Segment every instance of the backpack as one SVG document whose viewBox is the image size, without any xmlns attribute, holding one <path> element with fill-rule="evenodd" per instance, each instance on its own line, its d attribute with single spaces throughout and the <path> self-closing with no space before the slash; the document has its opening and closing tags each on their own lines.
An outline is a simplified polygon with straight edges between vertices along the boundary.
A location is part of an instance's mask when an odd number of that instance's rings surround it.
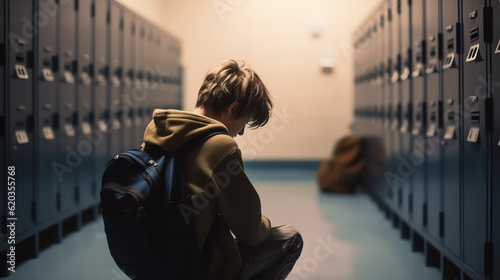
<svg viewBox="0 0 500 280">
<path fill-rule="evenodd" d="M 119 154 L 110 160 L 103 175 L 100 196 L 101 209 L 108 246 L 112 257 L 121 270 L 133 280 L 145 279 L 149 280 L 162 279 L 202 279 L 209 270 L 216 222 L 214 222 L 201 252 L 198 250 L 193 221 L 183 216 L 179 208 L 183 203 L 192 208 L 189 190 L 186 183 L 182 169 L 182 160 L 185 154 L 214 135 L 228 133 L 224 131 L 210 131 L 187 142 L 173 153 L 168 153 L 156 145 L 145 151 L 138 149 L 132 149 Z"/>
</svg>

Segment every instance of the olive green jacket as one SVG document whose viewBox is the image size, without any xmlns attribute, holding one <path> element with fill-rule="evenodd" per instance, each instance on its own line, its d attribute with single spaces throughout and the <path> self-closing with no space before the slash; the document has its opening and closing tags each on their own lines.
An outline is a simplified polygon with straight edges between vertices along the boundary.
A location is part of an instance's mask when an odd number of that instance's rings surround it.
<svg viewBox="0 0 500 280">
<path fill-rule="evenodd" d="M 225 134 L 219 134 L 209 139 L 188 153 L 183 162 L 185 177 L 192 196 L 193 207 L 186 207 L 181 210 L 185 219 L 192 217 L 195 225 L 198 245 L 201 250 L 214 220 L 217 214 L 221 217 L 215 232 L 215 241 L 210 271 L 208 279 L 233 279 L 241 268 L 242 262 L 232 234 L 243 244 L 247 246 L 256 246 L 268 237 L 271 225 L 269 219 L 261 214 L 261 208 L 260 199 L 256 191 L 244 172 L 241 152 L 233 138 Z M 184 143 L 203 132 L 215 129 L 227 129 L 221 122 L 204 116 L 184 111 L 170 109 L 166 110 L 158 109 L 153 112 L 153 119 L 145 130 L 143 149 L 152 144 L 157 145 L 169 152 L 173 152 Z"/>
</svg>

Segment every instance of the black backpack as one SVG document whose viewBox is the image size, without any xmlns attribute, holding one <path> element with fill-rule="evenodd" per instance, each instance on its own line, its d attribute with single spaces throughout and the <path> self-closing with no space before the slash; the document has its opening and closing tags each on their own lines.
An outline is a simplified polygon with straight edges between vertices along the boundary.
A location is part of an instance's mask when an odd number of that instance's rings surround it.
<svg viewBox="0 0 500 280">
<path fill-rule="evenodd" d="M 202 251 L 198 251 L 193 222 L 182 215 L 179 207 L 183 204 L 192 208 L 189 191 L 187 187 L 182 169 L 182 158 L 191 149 L 217 134 L 228 134 L 224 131 L 210 131 L 187 142 L 174 153 L 167 153 L 159 147 L 153 146 L 146 151 L 134 149 L 121 153 L 110 160 L 103 175 L 100 195 L 101 199 L 101 208 L 109 250 L 115 262 L 126 275 L 135 280 L 176 279 L 202 279 L 209 270 L 216 222 L 213 224 Z"/>
</svg>

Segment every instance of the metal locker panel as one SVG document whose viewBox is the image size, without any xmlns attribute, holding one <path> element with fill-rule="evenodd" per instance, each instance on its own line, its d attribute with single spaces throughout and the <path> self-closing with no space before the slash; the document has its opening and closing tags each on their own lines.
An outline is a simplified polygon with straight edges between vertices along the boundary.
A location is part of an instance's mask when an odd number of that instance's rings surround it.
<svg viewBox="0 0 500 280">
<path fill-rule="evenodd" d="M 147 92 L 144 81 L 145 77 L 145 56 L 146 36 L 145 23 L 144 19 L 136 15 L 135 20 L 136 31 L 135 38 L 136 43 L 135 48 L 134 62 L 136 77 L 135 76 L 134 88 L 132 94 L 135 98 L 136 102 L 135 103 L 136 109 L 134 117 L 135 135 L 134 146 L 142 145 L 145 128 L 145 123 L 151 118 L 146 115 L 146 106 L 145 101 L 147 98 Z"/>
<path fill-rule="evenodd" d="M 401 163 L 399 159 L 401 152 L 401 136 L 399 132 L 399 128 L 401 125 L 401 83 L 400 79 L 401 67 L 401 29 L 400 4 L 400 0 L 389 0 L 389 27 L 391 30 L 391 34 L 390 32 L 392 54 L 391 59 L 392 64 L 391 68 L 389 92 L 390 94 L 392 113 L 393 114 L 390 126 L 392 147 L 390 151 L 390 157 L 389 159 L 390 173 L 385 177 L 393 194 L 393 209 L 399 212 L 400 204 L 400 200 L 402 193 L 402 183 L 405 174 L 401 174 L 398 170 Z"/>
<path fill-rule="evenodd" d="M 60 5 L 59 20 L 58 28 L 59 28 L 58 48 L 59 52 L 58 79 L 58 110 L 59 114 L 58 135 L 58 162 L 62 164 L 63 170 L 59 176 L 59 199 L 60 211 L 65 214 L 71 213 L 75 208 L 78 202 L 78 170 L 81 160 L 81 156 L 78 152 L 76 134 L 78 127 L 76 116 L 76 87 L 75 82 L 76 38 L 75 34 L 76 22 L 76 14 L 74 0 L 65 2 Z"/>
<path fill-rule="evenodd" d="M 414 172 L 411 176 L 412 196 L 412 224 L 414 228 L 421 229 L 425 228 L 426 204 L 426 194 L 427 190 L 426 181 L 427 175 L 426 168 L 428 151 L 426 145 L 427 140 L 426 135 L 427 124 L 426 121 L 427 105 L 426 101 L 426 90 L 427 79 L 425 71 L 426 64 L 425 31 L 426 16 L 424 12 L 425 4 L 425 0 L 412 0 L 411 19 L 412 49 L 411 53 L 412 65 L 411 71 L 412 83 L 412 88 L 411 92 L 412 98 L 412 114 L 411 118 L 412 128 L 409 132 L 411 135 L 411 147 L 409 159 L 414 168 Z"/>
<path fill-rule="evenodd" d="M 109 99 L 108 82 L 109 72 L 108 63 L 109 59 L 108 54 L 108 0 L 94 0 L 94 6 L 93 31 L 94 37 L 93 42 L 94 58 L 93 62 L 94 70 L 93 76 L 94 82 L 94 118 L 97 132 L 101 141 L 95 147 L 95 161 L 94 170 L 96 178 L 98 184 L 100 184 L 104 170 L 109 159 L 109 148 L 110 134 L 112 127 L 109 116 Z"/>
<path fill-rule="evenodd" d="M 182 109 L 182 95 L 183 97 L 182 86 L 183 81 L 182 74 L 182 66 L 180 62 L 181 54 L 181 44 L 180 40 L 174 37 L 173 40 L 173 64 L 174 66 L 173 71 L 175 74 L 174 84 L 175 86 L 175 91 L 173 97 L 175 97 L 174 102 L 175 105 L 177 109 Z"/>
<path fill-rule="evenodd" d="M 426 4 L 425 13 L 427 18 L 425 27 L 426 43 L 426 66 L 424 70 L 427 78 L 426 90 L 427 94 L 427 113 L 425 117 L 427 120 L 427 126 L 424 132 L 427 138 L 424 149 L 427 153 L 426 175 L 426 184 L 427 188 L 426 197 L 427 205 L 426 209 L 427 233 L 436 240 L 440 240 L 440 220 L 442 216 L 442 187 L 441 183 L 442 173 L 442 149 L 440 143 L 443 129 L 442 126 L 442 93 L 441 89 L 442 85 L 441 78 L 442 64 L 441 49 L 441 32 L 440 28 L 441 14 L 441 0 L 426 0 Z"/>
<path fill-rule="evenodd" d="M 443 218 L 442 233 L 444 246 L 458 257 L 462 257 L 461 238 L 462 226 L 461 219 L 462 215 L 461 206 L 461 178 L 462 174 L 461 170 L 462 162 L 461 152 L 460 146 L 462 142 L 462 127 L 463 123 L 460 110 L 462 102 L 462 66 L 463 68 L 462 49 L 463 49 L 460 28 L 461 17 L 460 12 L 461 6 L 461 1 L 457 0 L 442 0 L 442 17 L 443 39 L 442 47 L 443 59 L 442 74 L 443 108 L 442 112 L 443 128 L 441 146 L 443 153 L 442 186 L 443 184 Z"/>
<path fill-rule="evenodd" d="M 150 119 L 152 115 L 153 109 L 155 102 L 156 98 L 155 83 L 155 74 L 156 63 L 155 59 L 157 54 L 154 50 L 154 37 L 155 29 L 154 25 L 149 22 L 145 21 L 145 34 L 144 57 L 145 61 L 144 70 L 144 75 L 143 84 L 146 95 L 144 107 L 144 116 L 143 121 L 147 126 L 146 120 Z"/>
<path fill-rule="evenodd" d="M 34 208 L 34 142 L 34 118 L 33 89 L 34 85 L 33 56 L 33 37 L 25 29 L 25 23 L 22 19 L 31 21 L 33 13 L 33 1 L 8 1 L 9 13 L 8 31 L 6 40 L 7 58 L 6 72 L 7 76 L 7 115 L 8 125 L 6 140 L 6 165 L 15 167 L 16 203 L 15 217 L 17 218 L 16 225 L 17 241 L 21 241 L 20 236 L 35 225 Z"/>
<path fill-rule="evenodd" d="M 483 22 L 484 17 L 482 0 L 464 1 L 463 8 L 464 76 L 463 117 L 464 124 L 463 128 L 463 166 L 464 170 L 463 175 L 463 217 L 464 263 L 484 278 L 484 246 L 487 236 L 487 186 L 488 164 L 487 160 L 488 154 L 488 133 L 486 129 L 486 114 L 485 110 L 487 99 L 486 81 L 487 77 L 486 62 L 487 57 Z"/>
<path fill-rule="evenodd" d="M 94 110 L 92 80 L 92 60 L 93 54 L 92 49 L 93 45 L 92 26 L 92 0 L 77 0 L 77 30 L 76 34 L 77 38 L 77 74 L 76 78 L 77 98 L 77 106 L 78 110 L 77 117 L 77 122 L 79 125 L 77 132 L 77 140 L 78 138 L 77 150 L 81 156 L 81 162 L 78 168 L 79 199 L 80 207 L 83 210 L 98 203 L 97 184 L 100 184 L 100 178 L 96 178 L 94 171 L 94 164 L 95 150 L 96 146 L 100 144 L 101 138 L 94 119 Z"/>
<path fill-rule="evenodd" d="M 36 38 L 36 56 L 37 61 L 35 85 L 36 85 L 35 94 L 36 130 L 35 135 L 37 140 L 35 149 L 36 157 L 36 170 L 35 168 L 36 187 L 37 223 L 42 224 L 58 214 L 58 174 L 54 172 L 52 164 L 58 161 L 57 155 L 59 149 L 57 141 L 57 130 L 58 122 L 57 118 L 58 114 L 57 77 L 58 73 L 56 73 L 58 52 L 57 45 L 57 17 L 53 16 L 48 16 L 43 28 L 39 28 Z M 38 14 L 42 15 L 46 14 L 45 7 L 52 7 L 56 12 L 59 7 L 55 0 L 48 0 L 42 3 L 37 2 L 36 8 Z"/>
<path fill-rule="evenodd" d="M 158 35 L 161 36 L 159 55 L 160 67 L 161 70 L 159 74 L 160 74 L 160 91 L 161 93 L 159 102 L 162 108 L 169 108 L 168 103 L 168 91 L 170 87 L 168 83 L 169 79 L 169 67 L 168 44 L 168 34 L 163 31 Z"/>
<path fill-rule="evenodd" d="M 162 75 L 166 69 L 162 67 L 163 50 L 162 47 L 163 33 L 161 29 L 157 28 L 154 35 L 154 50 L 156 55 L 155 58 L 155 85 L 154 89 L 156 98 L 153 102 L 153 110 L 159 108 L 166 109 L 165 105 L 163 101 L 165 93 L 163 89 L 163 82 Z M 151 119 L 152 113 L 150 117 Z"/>
<path fill-rule="evenodd" d="M 136 108 L 135 107 L 135 100 L 132 95 L 133 89 L 133 84 L 135 77 L 134 59 L 135 51 L 135 34 L 134 15 L 128 9 L 124 9 L 123 14 L 123 48 L 122 59 L 123 67 L 122 77 L 123 81 L 122 85 L 123 89 L 120 97 L 122 109 L 122 115 L 121 115 L 123 127 L 122 134 L 123 132 L 123 147 L 125 151 L 138 145 L 135 141 L 135 131 L 133 123 Z"/>
<path fill-rule="evenodd" d="M 109 134 L 110 138 L 110 151 L 109 156 L 110 158 L 123 151 L 123 139 L 122 134 L 123 124 L 120 117 L 121 113 L 120 99 L 122 88 L 122 61 L 123 57 L 122 53 L 123 49 L 123 36 L 122 13 L 122 7 L 115 2 L 111 2 L 110 9 L 109 55 L 110 55 L 109 65 L 110 85 L 110 112 L 109 116 L 110 128 L 111 130 Z"/>
<path fill-rule="evenodd" d="M 500 201 L 500 176 L 497 171 L 500 170 L 500 112 L 500 85 L 500 15 L 500 1 L 492 1 L 493 15 L 498 15 L 493 17 L 492 53 L 491 58 L 492 71 L 491 92 L 494 106 L 493 111 L 493 123 L 492 150 L 492 189 L 492 197 L 490 200 L 494 203 L 491 203 L 493 211 L 491 220 L 493 221 L 492 227 L 493 259 L 493 279 L 497 280 L 500 279 L 500 270 L 498 269 L 500 266 L 500 206 L 497 201 Z"/>
<path fill-rule="evenodd" d="M 403 219 L 410 220 L 412 215 L 412 179 L 414 175 L 415 166 L 414 162 L 419 160 L 413 158 L 412 151 L 413 153 L 412 136 L 411 134 L 412 130 L 412 90 L 413 80 L 411 75 L 412 65 L 412 31 L 411 27 L 412 20 L 411 3 L 406 0 L 401 0 L 401 56 L 402 60 L 400 77 L 401 81 L 401 121 L 400 131 L 401 143 L 401 163 L 406 166 L 403 169 L 405 174 L 401 189 L 400 212 Z"/>
</svg>

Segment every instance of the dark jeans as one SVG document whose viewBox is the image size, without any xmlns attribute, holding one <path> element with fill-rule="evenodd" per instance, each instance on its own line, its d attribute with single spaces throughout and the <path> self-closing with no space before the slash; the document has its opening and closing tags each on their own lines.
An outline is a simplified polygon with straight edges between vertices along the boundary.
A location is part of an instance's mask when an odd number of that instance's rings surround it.
<svg viewBox="0 0 500 280">
<path fill-rule="evenodd" d="M 238 245 L 243 262 L 243 266 L 240 271 L 238 276 L 243 280 L 280 280 L 285 279 L 290 272 L 301 253 L 303 245 L 303 241 L 301 235 L 291 226 L 285 224 L 280 226 L 271 228 L 270 234 L 267 240 L 254 247 L 247 247 L 236 241 Z"/>
</svg>

